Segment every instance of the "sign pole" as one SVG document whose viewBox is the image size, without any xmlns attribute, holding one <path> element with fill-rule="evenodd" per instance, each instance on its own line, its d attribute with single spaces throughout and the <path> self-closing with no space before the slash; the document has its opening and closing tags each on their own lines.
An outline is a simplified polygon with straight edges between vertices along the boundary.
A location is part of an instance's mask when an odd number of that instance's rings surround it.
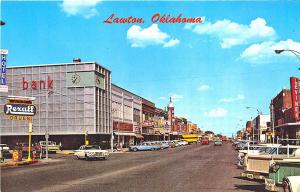
<svg viewBox="0 0 300 192">
<path fill-rule="evenodd" d="M 32 161 L 31 156 L 31 141 L 32 127 L 32 122 L 29 122 L 29 135 L 28 150 L 28 157 L 27 161 Z"/>
<path fill-rule="evenodd" d="M 48 152 L 49 154 L 48 149 L 48 144 L 49 134 L 47 129 L 46 132 L 45 136 L 46 142 L 46 159 L 48 159 Z"/>
</svg>

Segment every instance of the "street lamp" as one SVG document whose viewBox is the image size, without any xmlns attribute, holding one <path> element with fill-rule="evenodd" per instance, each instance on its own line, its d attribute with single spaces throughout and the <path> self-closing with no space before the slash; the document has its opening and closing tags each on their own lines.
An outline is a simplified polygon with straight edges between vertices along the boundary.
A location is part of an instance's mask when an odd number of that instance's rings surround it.
<svg viewBox="0 0 300 192">
<path fill-rule="evenodd" d="M 300 58 L 300 52 L 295 50 L 287 49 L 278 49 L 273 51 L 277 54 L 281 54 L 283 52 L 287 51 L 292 52 L 299 60 Z"/>
</svg>

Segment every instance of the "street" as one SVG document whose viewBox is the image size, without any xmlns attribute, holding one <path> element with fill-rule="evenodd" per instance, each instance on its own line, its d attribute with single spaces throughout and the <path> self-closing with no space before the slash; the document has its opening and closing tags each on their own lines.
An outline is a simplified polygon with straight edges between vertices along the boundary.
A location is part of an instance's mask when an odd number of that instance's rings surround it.
<svg viewBox="0 0 300 192">
<path fill-rule="evenodd" d="M 23 167 L 7 168 L 3 168 L 1 174 L 1 192 L 19 192 L 23 191 L 40 192 L 56 192 L 60 191 L 69 192 L 76 192 L 93 191 L 97 192 L 134 191 L 164 192 L 173 191 L 177 192 L 190 191 L 264 191 L 264 186 L 260 183 L 243 179 L 239 177 L 241 170 L 237 169 L 235 164 L 236 158 L 236 152 L 231 148 L 231 144 L 227 143 L 222 146 L 213 146 L 213 144 L 203 146 L 199 144 L 151 152 L 131 152 L 119 154 L 112 154 L 109 160 L 101 161 L 93 161 L 77 160 L 71 155 L 51 155 L 58 161 L 40 165 L 34 165 Z"/>
</svg>

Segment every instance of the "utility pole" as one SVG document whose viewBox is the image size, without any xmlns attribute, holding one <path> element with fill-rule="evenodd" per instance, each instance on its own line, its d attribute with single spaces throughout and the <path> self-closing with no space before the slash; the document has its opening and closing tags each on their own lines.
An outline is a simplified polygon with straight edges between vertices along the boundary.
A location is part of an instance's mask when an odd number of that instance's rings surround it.
<svg viewBox="0 0 300 192">
<path fill-rule="evenodd" d="M 274 126 L 275 127 L 274 123 L 275 117 L 274 111 L 273 98 L 271 101 L 271 110 L 272 116 L 271 114 L 272 118 L 271 116 L 272 124 L 272 142 L 274 145 L 275 141 L 275 132 L 274 128 L 275 130 Z"/>
<path fill-rule="evenodd" d="M 49 137 L 48 122 L 48 98 L 49 94 L 48 89 L 47 87 L 46 94 L 46 130 L 45 134 L 46 144 L 46 152 L 45 156 L 46 154 L 46 159 L 48 159 L 48 141 Z"/>
</svg>

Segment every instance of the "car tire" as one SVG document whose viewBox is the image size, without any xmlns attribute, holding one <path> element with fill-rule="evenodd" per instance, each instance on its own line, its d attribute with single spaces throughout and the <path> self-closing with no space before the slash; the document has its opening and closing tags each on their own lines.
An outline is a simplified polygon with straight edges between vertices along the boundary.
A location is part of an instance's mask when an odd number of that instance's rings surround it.
<svg viewBox="0 0 300 192">
<path fill-rule="evenodd" d="M 137 152 L 139 150 L 136 148 L 131 149 L 135 152 Z"/>
</svg>

